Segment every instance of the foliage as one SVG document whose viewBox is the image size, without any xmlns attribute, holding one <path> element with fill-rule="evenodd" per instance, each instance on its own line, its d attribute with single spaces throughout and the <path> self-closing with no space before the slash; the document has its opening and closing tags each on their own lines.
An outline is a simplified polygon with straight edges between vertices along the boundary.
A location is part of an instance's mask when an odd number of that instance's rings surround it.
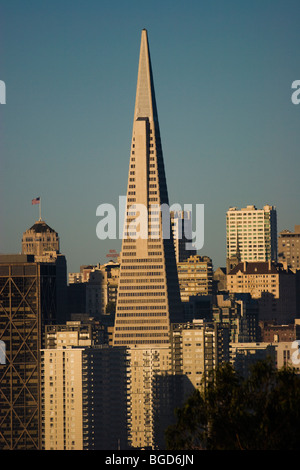
<svg viewBox="0 0 300 470">
<path fill-rule="evenodd" d="M 200 390 L 195 390 L 185 403 L 183 407 L 176 410 L 176 423 L 168 427 L 166 431 L 167 450 L 188 450 L 193 449 L 228 450 L 298 450 L 300 443 L 300 377 L 290 368 L 276 369 L 270 361 L 259 361 L 252 367 L 250 375 L 247 379 L 241 377 L 229 363 L 225 364 L 216 369 Z"/>
</svg>

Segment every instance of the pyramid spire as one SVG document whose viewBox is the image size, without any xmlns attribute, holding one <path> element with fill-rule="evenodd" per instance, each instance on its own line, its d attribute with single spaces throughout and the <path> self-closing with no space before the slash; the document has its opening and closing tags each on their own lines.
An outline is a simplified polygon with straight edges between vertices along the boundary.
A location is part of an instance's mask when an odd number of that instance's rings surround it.
<svg viewBox="0 0 300 470">
<path fill-rule="evenodd" d="M 124 233 L 122 246 L 120 275 L 116 311 L 114 337 L 114 345 L 164 345 L 169 344 L 170 323 L 181 321 L 181 303 L 171 223 L 171 219 L 167 217 L 167 223 L 162 224 L 162 213 L 160 209 L 162 205 L 168 205 L 168 196 L 160 137 L 147 33 L 147 30 L 142 30 L 141 41 L 135 107 L 128 181 Z"/>
<path fill-rule="evenodd" d="M 156 103 L 154 88 L 152 71 L 148 40 L 147 29 L 142 30 L 141 38 L 139 62 L 135 107 L 134 117 L 135 121 L 139 118 L 147 118 L 152 121 L 158 121 Z"/>
</svg>

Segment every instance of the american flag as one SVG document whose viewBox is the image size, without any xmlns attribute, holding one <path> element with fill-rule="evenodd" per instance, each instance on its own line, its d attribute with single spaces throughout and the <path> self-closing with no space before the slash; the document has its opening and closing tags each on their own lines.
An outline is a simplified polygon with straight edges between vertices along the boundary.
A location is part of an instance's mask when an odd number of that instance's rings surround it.
<svg viewBox="0 0 300 470">
<path fill-rule="evenodd" d="M 40 204 L 40 197 L 38 197 L 32 200 L 32 205 Z"/>
</svg>

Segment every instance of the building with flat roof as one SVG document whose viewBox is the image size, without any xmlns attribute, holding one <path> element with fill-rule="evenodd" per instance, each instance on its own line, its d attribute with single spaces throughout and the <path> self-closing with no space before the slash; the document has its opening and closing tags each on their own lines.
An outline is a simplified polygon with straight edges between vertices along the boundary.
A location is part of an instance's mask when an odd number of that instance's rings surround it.
<svg viewBox="0 0 300 470">
<path fill-rule="evenodd" d="M 178 276 L 180 289 L 180 293 L 182 302 L 188 302 L 190 297 L 197 295 L 212 295 L 213 291 L 213 267 L 211 258 L 205 256 L 195 255 L 190 257 L 186 260 L 177 264 Z"/>
<path fill-rule="evenodd" d="M 276 208 L 270 205 L 266 205 L 261 209 L 257 209 L 253 204 L 239 210 L 235 207 L 231 207 L 227 212 L 226 219 L 227 247 L 227 259 L 234 257 L 239 256 L 239 261 L 277 261 L 277 215 Z"/>
<path fill-rule="evenodd" d="M 293 322 L 298 313 L 297 296 L 297 274 L 288 269 L 284 269 L 281 265 L 269 262 L 243 262 L 238 264 L 227 276 L 227 288 L 229 293 L 250 293 L 253 299 L 257 299 L 259 304 L 259 320 L 272 321 L 285 324 Z"/>
<path fill-rule="evenodd" d="M 0 362 L 0 450 L 39 450 L 41 443 L 41 421 L 42 416 L 40 400 L 40 350 L 43 346 L 45 325 L 54 323 L 56 319 L 56 269 L 55 264 L 34 262 L 34 255 L 0 255 L 0 340 L 6 349 L 5 360 Z"/>
<path fill-rule="evenodd" d="M 59 344 L 57 348 L 41 350 L 41 383 L 43 420 L 42 425 L 43 433 L 42 450 L 107 450 L 128 449 L 127 382 L 127 354 L 125 348 L 111 348 L 107 346 L 81 346 L 74 344 Z M 72 339 L 77 340 L 75 331 L 70 331 L 68 338 L 69 343 Z"/>
<path fill-rule="evenodd" d="M 280 232 L 278 239 L 278 262 L 279 262 L 293 269 L 300 269 L 300 225 L 295 225 L 294 232 L 288 230 L 284 230 Z"/>
</svg>

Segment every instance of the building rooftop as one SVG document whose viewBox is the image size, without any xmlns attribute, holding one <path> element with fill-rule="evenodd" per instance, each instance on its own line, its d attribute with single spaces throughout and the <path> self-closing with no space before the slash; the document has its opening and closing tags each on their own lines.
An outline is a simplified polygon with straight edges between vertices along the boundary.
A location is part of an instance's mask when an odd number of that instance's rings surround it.
<svg viewBox="0 0 300 470">
<path fill-rule="evenodd" d="M 266 262 L 241 262 L 231 270 L 229 274 L 232 275 L 239 273 L 237 272 L 242 272 L 245 274 L 278 274 L 278 270 L 275 265 L 268 261 Z"/>
<path fill-rule="evenodd" d="M 37 221 L 36 221 L 34 225 L 27 230 L 32 231 L 33 231 L 37 233 L 42 233 L 46 232 L 57 233 L 52 228 L 47 225 L 45 221 L 41 220 Z"/>
</svg>

